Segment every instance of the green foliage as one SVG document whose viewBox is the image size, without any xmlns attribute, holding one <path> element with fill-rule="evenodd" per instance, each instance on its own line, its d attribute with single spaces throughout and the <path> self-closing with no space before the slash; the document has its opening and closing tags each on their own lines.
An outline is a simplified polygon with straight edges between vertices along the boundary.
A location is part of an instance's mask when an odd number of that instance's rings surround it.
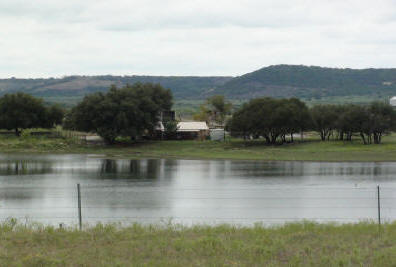
<svg viewBox="0 0 396 267">
<path fill-rule="evenodd" d="M 164 122 L 164 132 L 166 139 L 171 140 L 176 139 L 177 135 L 178 125 L 178 121 L 174 120 L 171 120 Z"/>
<path fill-rule="evenodd" d="M 312 129 L 318 132 L 319 132 L 322 141 L 329 139 L 333 129 L 335 129 L 336 125 L 336 121 L 338 116 L 337 111 L 337 106 L 329 105 L 318 105 L 313 107 L 310 111 L 312 120 L 313 121 L 313 125 Z"/>
<path fill-rule="evenodd" d="M 301 132 L 307 129 L 310 125 L 310 116 L 306 105 L 298 99 L 282 99 L 262 98 L 252 99 L 249 103 L 244 104 L 241 108 L 234 113 L 231 121 L 229 121 L 228 126 L 234 136 L 242 136 L 245 138 L 248 136 L 256 137 L 263 136 L 267 143 L 275 144 L 279 138 L 282 143 L 286 142 L 286 135 L 290 133 L 293 142 L 293 133 L 297 132 Z"/>
<path fill-rule="evenodd" d="M 351 141 L 352 136 L 355 134 L 360 136 L 365 144 L 370 144 L 373 142 L 379 144 L 383 135 L 388 133 L 395 127 L 396 113 L 394 109 L 389 104 L 382 102 L 372 102 L 369 106 L 349 105 L 318 105 L 311 108 L 311 115 L 313 123 L 313 130 L 317 131 L 320 134 L 322 141 L 329 140 L 331 135 L 336 131 L 340 140 L 346 140 Z"/>
<path fill-rule="evenodd" d="M 63 116 L 63 110 L 57 106 L 53 106 L 49 108 L 46 108 L 41 100 L 24 93 L 17 93 L 15 94 L 7 94 L 0 98 L 0 129 L 14 130 L 15 134 L 19 136 L 22 129 L 33 128 L 51 128 L 62 122 Z"/>
<path fill-rule="evenodd" d="M 208 108 L 206 104 L 202 104 L 201 106 L 200 104 L 199 111 L 197 113 L 193 114 L 193 119 L 196 121 L 204 121 L 208 123 L 209 123 L 211 115 L 211 111 Z"/>
<path fill-rule="evenodd" d="M 213 120 L 217 123 L 223 125 L 225 120 L 226 116 L 230 114 L 232 108 L 232 104 L 229 102 L 225 101 L 225 100 L 224 96 L 220 95 L 216 95 L 207 99 L 207 104 L 211 113 Z"/>
<path fill-rule="evenodd" d="M 59 106 L 61 105 L 56 104 L 54 105 L 53 105 L 48 108 L 47 107 L 48 113 L 48 120 L 51 127 L 57 125 L 62 125 L 65 114 L 65 113 L 64 109 Z"/>
<path fill-rule="evenodd" d="M 20 136 L 21 138 L 26 139 L 31 138 L 32 135 L 30 134 L 32 133 L 31 129 L 25 129 L 21 132 Z"/>
<path fill-rule="evenodd" d="M 118 136 L 128 136 L 132 138 L 142 135 L 147 131 L 150 135 L 159 121 L 159 112 L 166 110 L 170 110 L 172 105 L 172 96 L 170 90 L 167 90 L 157 84 L 145 84 L 137 83 L 132 86 L 128 85 L 122 88 L 112 86 L 110 90 L 107 94 L 99 93 L 90 94 L 84 98 L 82 102 L 72 109 L 66 117 L 64 128 L 88 132 L 94 132 L 101 136 L 108 143 L 113 143 Z"/>
<path fill-rule="evenodd" d="M 209 97 L 204 104 L 201 105 L 198 113 L 194 114 L 193 118 L 198 121 L 204 121 L 210 124 L 217 124 L 224 125 L 226 116 L 230 114 L 232 107 L 232 103 L 225 100 L 224 96 L 220 95 L 214 95 L 216 96 Z"/>
<path fill-rule="evenodd" d="M 280 138 L 281 143 L 286 143 L 286 135 L 290 135 L 290 141 L 293 142 L 293 134 L 300 132 L 303 139 L 303 132 L 310 130 L 318 132 L 322 141 L 329 140 L 336 132 L 339 140 L 346 140 L 351 141 L 353 135 L 359 135 L 365 144 L 379 144 L 383 135 L 388 133 L 395 128 L 396 112 L 389 104 L 382 102 L 372 102 L 370 105 L 364 106 L 346 104 L 342 105 L 314 105 L 309 111 L 305 104 L 296 98 L 286 99 L 260 98 L 256 98 L 245 104 L 233 114 L 233 118 L 228 122 L 226 128 L 231 131 L 233 136 L 253 137 L 257 138 L 261 136 L 265 139 L 267 143 L 276 144 Z"/>
</svg>

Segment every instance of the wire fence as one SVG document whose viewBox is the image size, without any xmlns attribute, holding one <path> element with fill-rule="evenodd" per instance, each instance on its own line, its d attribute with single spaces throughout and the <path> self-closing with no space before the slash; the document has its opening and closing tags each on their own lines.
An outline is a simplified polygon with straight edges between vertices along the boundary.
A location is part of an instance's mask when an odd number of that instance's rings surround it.
<svg viewBox="0 0 396 267">
<path fill-rule="evenodd" d="M 370 221 L 380 223 L 396 221 L 396 187 L 379 186 L 355 187 L 316 187 L 312 186 L 288 187 L 274 187 L 258 188 L 254 187 L 236 188 L 214 188 L 186 187 L 180 188 L 132 186 L 120 184 L 116 186 L 94 185 L 79 185 L 75 187 L 51 186 L 29 186 L 21 185 L 0 188 L 0 220 L 4 221 L 10 218 L 48 224 L 71 224 L 76 225 L 93 224 L 98 222 L 141 223 L 152 223 L 169 222 L 187 224 L 216 224 L 220 223 L 241 224 L 252 224 L 256 223 L 273 224 L 306 220 L 321 222 L 347 222 Z"/>
</svg>

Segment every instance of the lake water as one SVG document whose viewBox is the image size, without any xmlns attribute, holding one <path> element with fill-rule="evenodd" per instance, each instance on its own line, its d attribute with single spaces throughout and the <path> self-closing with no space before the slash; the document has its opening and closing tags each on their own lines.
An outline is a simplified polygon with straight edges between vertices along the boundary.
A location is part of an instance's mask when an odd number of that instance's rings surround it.
<svg viewBox="0 0 396 267">
<path fill-rule="evenodd" d="M 353 222 L 364 220 L 377 220 L 377 185 L 380 185 L 381 205 L 381 215 L 384 221 L 396 220 L 396 163 L 343 163 L 232 161 L 228 160 L 184 160 L 164 159 L 118 160 L 105 159 L 92 155 L 40 155 L 0 154 L 0 220 L 13 217 L 25 222 L 35 221 L 50 224 L 66 223 L 67 225 L 78 224 L 77 183 L 81 185 L 83 223 L 108 222 L 176 223 L 191 224 L 203 223 L 207 224 L 228 223 L 243 225 L 251 225 L 257 222 L 265 224 L 274 224 L 306 219 L 318 221 Z"/>
</svg>

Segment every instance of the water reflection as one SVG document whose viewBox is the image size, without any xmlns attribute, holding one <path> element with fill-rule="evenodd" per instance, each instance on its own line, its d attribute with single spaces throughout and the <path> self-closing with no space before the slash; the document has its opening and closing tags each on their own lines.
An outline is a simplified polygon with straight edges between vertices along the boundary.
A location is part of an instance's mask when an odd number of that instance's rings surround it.
<svg viewBox="0 0 396 267">
<path fill-rule="evenodd" d="M 52 160 L 46 157 L 41 157 L 29 159 L 17 159 L 13 156 L 9 158 L 0 157 L 0 175 L 9 176 L 29 175 L 63 173 L 72 173 L 91 174 L 98 178 L 101 176 L 115 178 L 142 179 L 154 179 L 158 178 L 160 172 L 164 169 L 164 165 L 166 165 L 168 170 L 173 171 L 173 166 L 177 166 L 177 161 L 173 160 L 157 160 L 153 159 L 141 160 L 125 160 L 103 159 L 91 159 L 87 158 L 80 160 L 79 159 L 73 160 L 66 158 L 59 160 L 59 156 Z"/>
<path fill-rule="evenodd" d="M 292 218 L 336 218 L 347 219 L 374 218 L 376 214 L 376 196 L 375 186 L 380 183 L 383 188 L 384 216 L 396 217 L 394 203 L 396 183 L 396 163 L 388 163 L 263 162 L 257 161 L 148 159 L 136 160 L 120 160 L 96 158 L 86 155 L 27 155 L 1 154 L 0 159 L 0 218 L 12 216 L 25 216 L 47 218 L 49 222 L 58 222 L 58 217 L 74 221 L 76 213 L 76 184 L 80 182 L 82 189 L 84 218 L 89 221 L 109 219 L 117 222 L 124 217 L 142 222 L 146 218 L 176 218 L 183 222 L 190 220 L 208 223 L 218 219 L 228 223 L 230 218 L 237 220 L 245 219 L 249 224 L 265 217 L 269 222 L 277 219 L 284 220 Z"/>
<path fill-rule="evenodd" d="M 40 162 L 28 160 L 24 160 L 18 161 L 10 160 L 8 161 L 0 162 L 0 175 L 15 175 L 38 174 L 42 174 L 49 173 L 53 171 L 52 169 L 53 163 L 48 161 L 44 161 Z"/>
<path fill-rule="evenodd" d="M 101 165 L 101 169 L 100 173 L 116 173 L 117 171 L 117 164 L 115 160 L 106 159 L 105 161 L 104 159 Z"/>
<path fill-rule="evenodd" d="M 102 159 L 100 166 L 100 172 L 101 176 L 108 178 L 110 175 L 114 178 L 140 179 L 154 179 L 158 178 L 163 164 L 160 160 L 149 159 L 145 160 L 122 160 L 106 159 Z"/>
<path fill-rule="evenodd" d="M 102 176 L 113 175 L 114 178 L 155 179 L 161 176 L 179 172 L 179 165 L 182 164 L 183 171 L 198 173 L 203 177 L 210 177 L 214 175 L 220 178 L 227 178 L 227 175 L 245 177 L 249 179 L 256 177 L 260 178 L 265 177 L 287 177 L 291 176 L 295 177 L 311 175 L 324 176 L 350 176 L 354 175 L 361 176 L 380 176 L 394 174 L 395 170 L 395 164 L 391 163 L 360 163 L 354 162 L 350 163 L 306 162 L 273 162 L 251 161 L 204 160 L 200 161 L 183 160 L 163 159 L 123 160 L 91 158 L 83 155 L 37 155 L 33 156 L 25 155 L 3 155 L 0 155 L 0 175 L 27 175 L 61 173 L 76 173 L 93 174 L 96 176 Z"/>
</svg>

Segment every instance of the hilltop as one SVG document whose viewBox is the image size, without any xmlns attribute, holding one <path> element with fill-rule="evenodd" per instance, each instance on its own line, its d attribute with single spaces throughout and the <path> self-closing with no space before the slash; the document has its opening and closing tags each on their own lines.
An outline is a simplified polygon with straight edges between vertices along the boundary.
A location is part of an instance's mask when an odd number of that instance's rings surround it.
<svg viewBox="0 0 396 267">
<path fill-rule="evenodd" d="M 234 78 L 219 86 L 212 92 L 215 94 L 222 94 L 230 98 L 237 98 L 248 99 L 260 96 L 283 97 L 316 98 L 340 96 L 361 96 L 365 95 L 380 96 L 390 96 L 396 94 L 396 69 L 346 69 L 296 65 L 274 65 Z"/>
<path fill-rule="evenodd" d="M 195 100 L 204 99 L 210 95 L 221 94 L 228 98 L 245 100 L 261 96 L 282 97 L 297 97 L 305 100 L 328 99 L 338 100 L 347 96 L 351 98 L 385 99 L 396 94 L 396 69 L 353 69 L 329 68 L 313 66 L 293 65 L 273 65 L 238 77 L 224 76 L 201 77 L 195 76 L 113 76 L 109 75 L 101 76 L 71 76 L 60 78 L 36 79 L 0 79 L 0 95 L 20 91 L 46 98 L 58 98 L 62 100 L 71 99 L 72 104 L 90 92 L 106 92 L 112 84 L 120 86 L 137 82 L 146 82 L 159 83 L 163 86 L 172 90 L 175 99 Z"/>
<path fill-rule="evenodd" d="M 0 95 L 13 92 L 20 91 L 31 94 L 35 96 L 48 97 L 76 97 L 85 95 L 94 92 L 106 92 L 112 84 L 116 85 L 120 87 L 127 84 L 133 84 L 137 82 L 143 82 L 160 83 L 163 87 L 171 89 L 175 98 L 180 99 L 195 99 L 204 98 L 204 93 L 209 90 L 213 90 L 215 87 L 219 86 L 232 79 L 232 77 L 220 77 L 176 76 L 115 76 L 108 75 L 104 76 L 71 76 L 60 78 L 36 79 L 18 79 L 14 78 L 8 79 L 0 79 Z"/>
</svg>

